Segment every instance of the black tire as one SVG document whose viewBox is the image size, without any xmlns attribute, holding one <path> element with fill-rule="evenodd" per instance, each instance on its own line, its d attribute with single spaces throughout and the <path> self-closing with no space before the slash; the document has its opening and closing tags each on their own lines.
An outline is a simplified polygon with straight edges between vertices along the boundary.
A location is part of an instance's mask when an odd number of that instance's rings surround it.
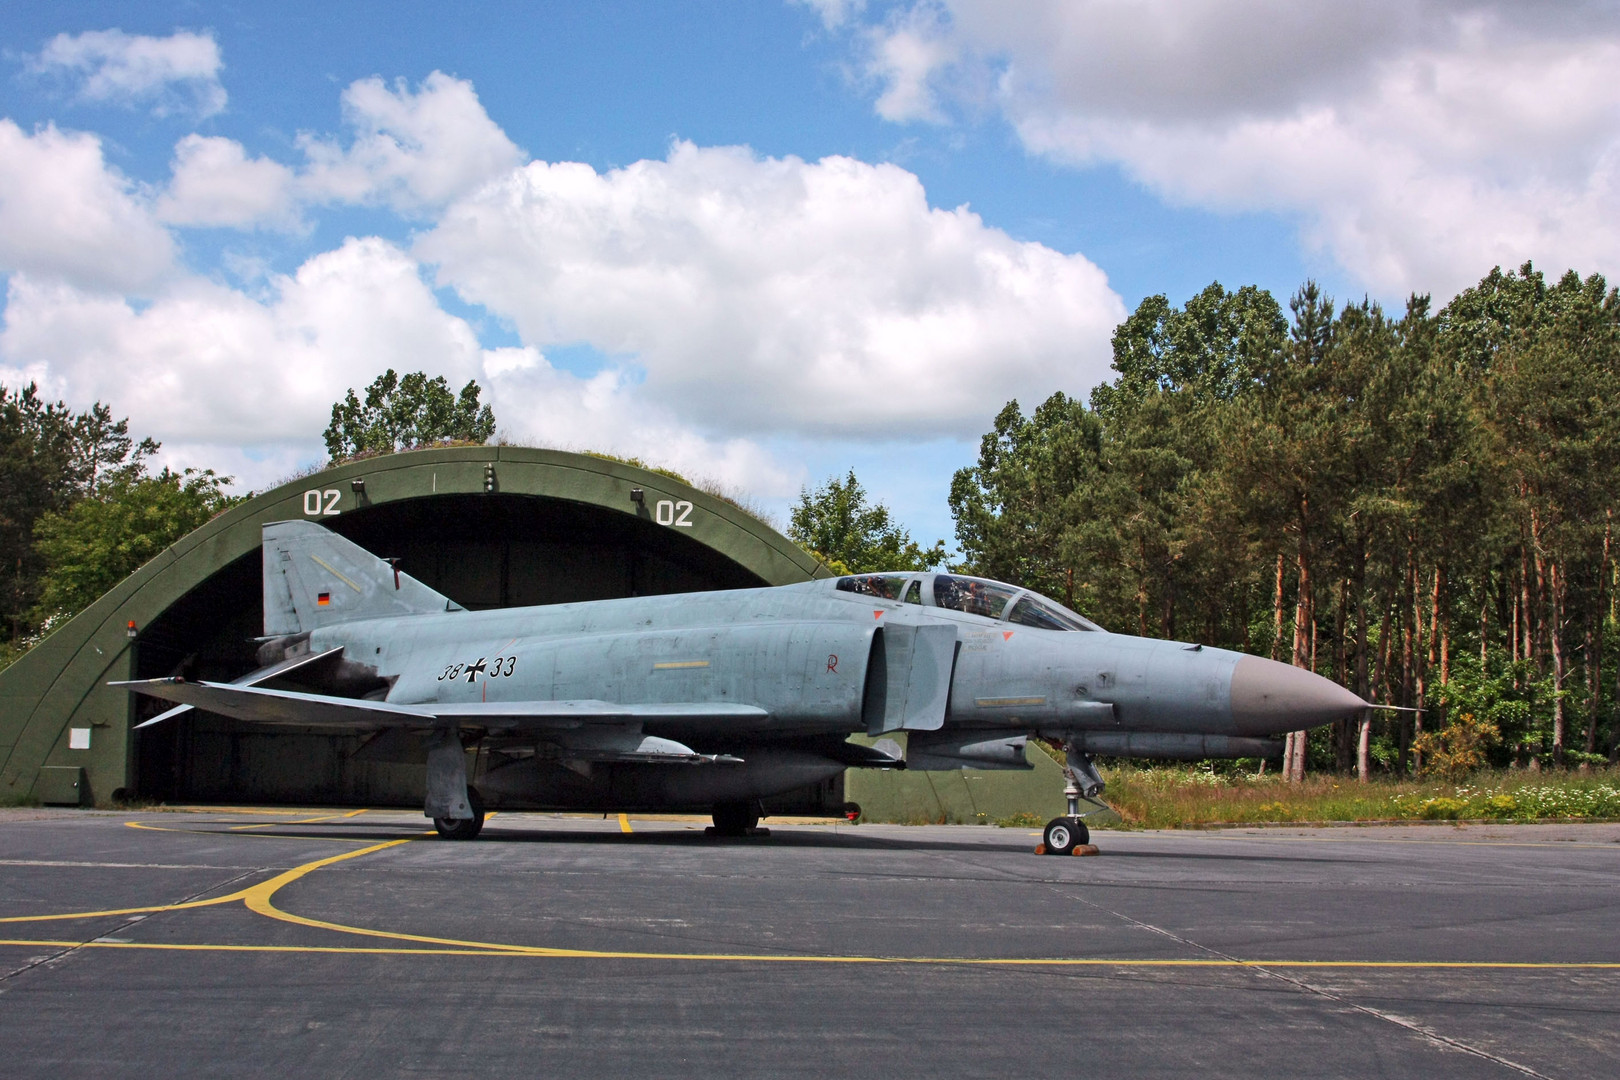
<svg viewBox="0 0 1620 1080">
<path fill-rule="evenodd" d="M 473 787 L 469 785 L 467 789 L 468 800 L 474 816 L 468 819 L 435 818 L 433 824 L 441 838 L 455 840 L 472 840 L 480 834 L 485 821 L 486 809 L 480 793 Z"/>
<path fill-rule="evenodd" d="M 1077 817 L 1062 817 L 1051 820 L 1045 828 L 1043 838 L 1046 855 L 1070 855 L 1076 847 L 1089 842 L 1089 831 L 1084 823 Z"/>
<path fill-rule="evenodd" d="M 713 818 L 715 834 L 725 836 L 745 836 L 757 826 L 760 817 L 757 805 L 750 803 L 722 803 L 715 806 L 713 810 Z"/>
</svg>

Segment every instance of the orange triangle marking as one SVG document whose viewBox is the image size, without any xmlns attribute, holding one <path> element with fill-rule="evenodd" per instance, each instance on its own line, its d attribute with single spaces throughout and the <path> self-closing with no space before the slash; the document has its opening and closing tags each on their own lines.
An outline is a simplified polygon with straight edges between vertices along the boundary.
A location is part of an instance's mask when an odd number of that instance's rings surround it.
<svg viewBox="0 0 1620 1080">
<path fill-rule="evenodd" d="M 1004 641 L 1009 640 L 1013 635 L 1014 631 L 1005 631 L 1003 633 Z"/>
<path fill-rule="evenodd" d="M 874 619 L 881 619 L 884 613 L 882 610 L 874 610 Z"/>
</svg>

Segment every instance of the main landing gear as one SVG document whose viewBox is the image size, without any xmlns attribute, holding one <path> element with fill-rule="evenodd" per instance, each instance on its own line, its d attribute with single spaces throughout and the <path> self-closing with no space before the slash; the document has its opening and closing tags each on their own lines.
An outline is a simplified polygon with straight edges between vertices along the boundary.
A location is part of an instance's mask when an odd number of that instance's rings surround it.
<svg viewBox="0 0 1620 1080">
<path fill-rule="evenodd" d="M 709 831 L 712 836 L 739 837 L 759 834 L 756 830 L 761 815 L 757 803 L 741 802 L 720 803 L 713 807 L 713 827 Z"/>
<path fill-rule="evenodd" d="M 1076 848 L 1089 843 L 1089 830 L 1080 816 L 1079 803 L 1082 797 L 1089 799 L 1101 793 L 1105 786 L 1089 755 L 1075 749 L 1071 743 L 1065 743 L 1066 765 L 1064 772 L 1066 780 L 1065 794 L 1067 815 L 1051 820 L 1045 827 L 1041 852 L 1047 855 L 1065 856 L 1073 854 Z"/>
<path fill-rule="evenodd" d="M 437 817 L 433 819 L 433 825 L 441 838 L 454 840 L 472 840 L 480 834 L 486 818 L 486 809 L 480 793 L 469 784 L 466 789 L 468 800 L 473 816 L 467 819 L 456 819 Z"/>
</svg>

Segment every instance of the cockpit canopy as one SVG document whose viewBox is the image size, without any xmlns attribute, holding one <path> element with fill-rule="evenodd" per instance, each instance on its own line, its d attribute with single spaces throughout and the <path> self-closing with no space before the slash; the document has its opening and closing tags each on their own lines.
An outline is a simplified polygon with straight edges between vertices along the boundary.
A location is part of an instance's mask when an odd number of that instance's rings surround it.
<svg viewBox="0 0 1620 1080">
<path fill-rule="evenodd" d="M 1065 607 L 1035 592 L 987 579 L 950 574 L 879 573 L 847 576 L 837 579 L 835 589 L 883 599 L 943 608 L 1040 629 L 1067 631 L 1101 631 L 1101 627 Z"/>
</svg>

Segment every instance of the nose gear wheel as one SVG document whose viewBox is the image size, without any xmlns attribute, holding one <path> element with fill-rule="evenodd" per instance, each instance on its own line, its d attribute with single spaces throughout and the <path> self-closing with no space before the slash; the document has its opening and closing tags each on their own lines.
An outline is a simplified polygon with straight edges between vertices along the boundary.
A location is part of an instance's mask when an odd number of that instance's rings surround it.
<svg viewBox="0 0 1620 1080">
<path fill-rule="evenodd" d="M 1083 821 L 1076 817 L 1060 817 L 1054 819 L 1045 826 L 1043 839 L 1046 855 L 1071 855 L 1076 847 L 1089 843 L 1089 831 Z"/>
</svg>

